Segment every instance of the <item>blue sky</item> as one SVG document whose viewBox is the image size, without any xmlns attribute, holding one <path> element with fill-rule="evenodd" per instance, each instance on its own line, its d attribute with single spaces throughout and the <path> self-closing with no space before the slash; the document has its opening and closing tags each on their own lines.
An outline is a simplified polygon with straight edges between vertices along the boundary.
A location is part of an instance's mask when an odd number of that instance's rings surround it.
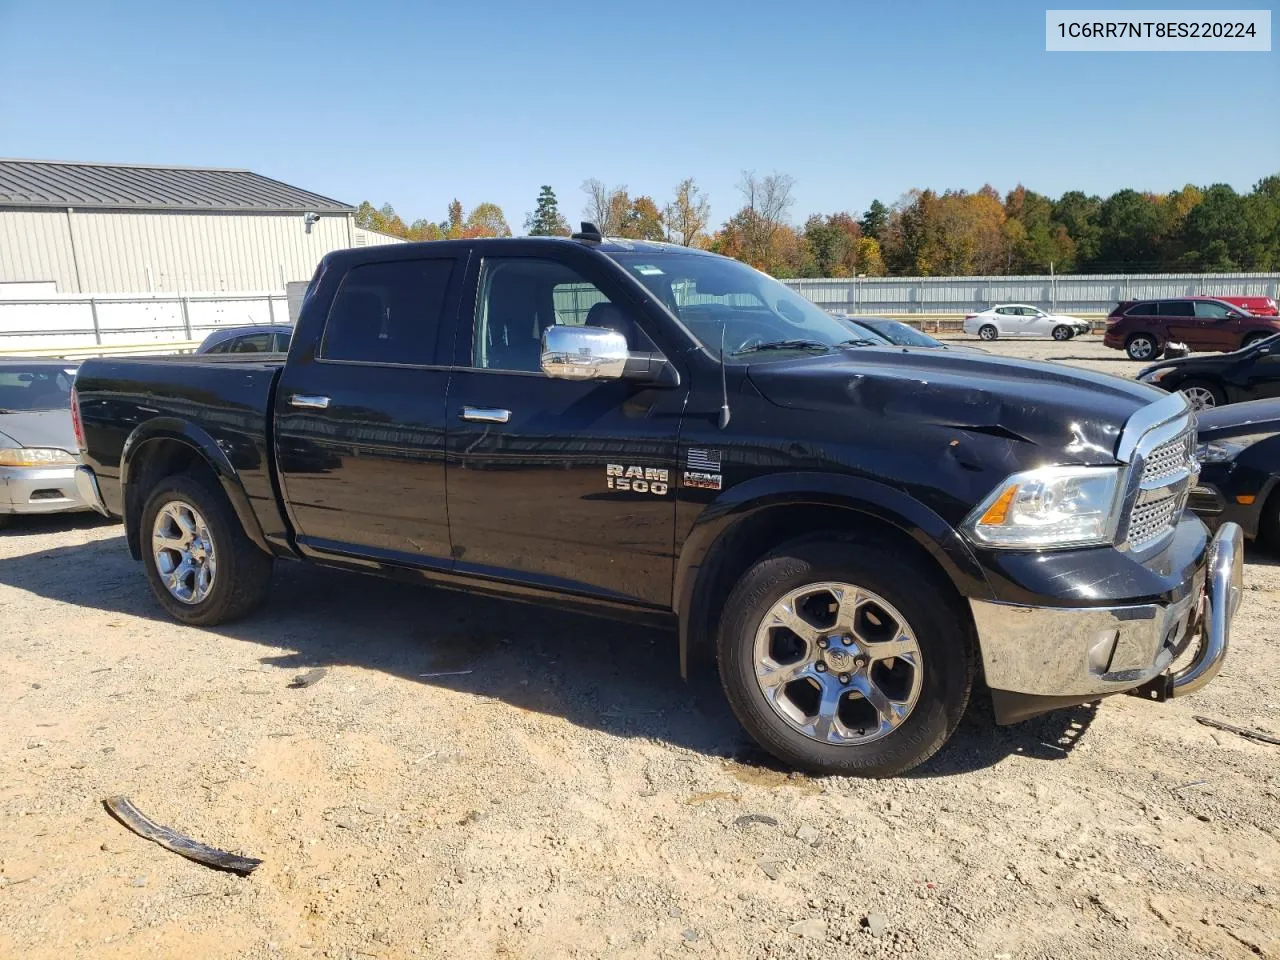
<svg viewBox="0 0 1280 960">
<path fill-rule="evenodd" d="M 349 202 L 391 202 L 406 219 L 444 217 L 448 200 L 499 202 L 517 231 L 542 182 L 554 185 L 566 215 L 576 223 L 584 201 L 578 185 L 589 176 L 665 201 L 681 178 L 693 175 L 710 196 L 715 224 L 740 205 L 735 186 L 743 169 L 787 172 L 796 179 L 794 220 L 814 211 L 861 210 L 875 197 L 890 203 L 912 186 L 1009 189 L 1019 182 L 1052 196 L 1073 188 L 1104 194 L 1126 186 L 1161 191 L 1191 183 L 1227 182 L 1244 191 L 1280 165 L 1280 54 L 1046 54 L 1043 3 L 648 1 L 642 4 L 591 2 L 255 2 L 174 3 L 0 0 L 0 156 L 244 167 Z"/>
</svg>

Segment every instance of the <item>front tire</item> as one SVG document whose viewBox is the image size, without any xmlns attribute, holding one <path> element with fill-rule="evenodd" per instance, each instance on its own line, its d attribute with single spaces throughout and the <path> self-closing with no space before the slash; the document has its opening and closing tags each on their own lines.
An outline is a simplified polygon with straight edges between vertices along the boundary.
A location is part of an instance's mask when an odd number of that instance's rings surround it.
<svg viewBox="0 0 1280 960">
<path fill-rule="evenodd" d="M 1244 349 L 1253 345 L 1262 340 L 1268 339 L 1273 334 L 1262 333 L 1261 333 L 1248 336 L 1242 341 L 1240 349 Z"/>
<path fill-rule="evenodd" d="M 213 486 L 214 481 L 187 473 L 163 477 L 150 493 L 142 512 L 140 533 L 145 570 L 154 595 L 169 614 L 182 623 L 212 627 L 244 616 L 264 603 L 269 591 L 272 559 L 248 538 L 224 493 Z"/>
<path fill-rule="evenodd" d="M 1060 325 L 1053 328 L 1051 336 L 1056 341 L 1064 342 L 1071 339 L 1074 334 L 1072 329 L 1064 325 Z"/>
<path fill-rule="evenodd" d="M 1158 349 L 1158 345 L 1153 337 L 1147 334 L 1135 334 L 1127 340 L 1125 346 L 1126 352 L 1130 359 L 1136 361 L 1146 361 L 1154 358 Z"/>
<path fill-rule="evenodd" d="M 974 674 L 972 645 L 964 626 L 965 612 L 948 583 L 931 569 L 878 542 L 807 541 L 783 546 L 754 565 L 733 589 L 722 613 L 717 652 L 725 694 L 743 727 L 766 750 L 790 766 L 817 773 L 878 777 L 893 777 L 929 759 L 953 733 L 967 705 Z"/>
<path fill-rule="evenodd" d="M 978 335 L 980 339 L 989 342 L 997 340 L 999 335 L 999 331 L 994 325 L 988 324 L 984 324 L 979 328 Z"/>
<path fill-rule="evenodd" d="M 1214 408 L 1227 402 L 1225 393 L 1220 386 L 1210 381 L 1201 379 L 1188 379 L 1177 388 L 1185 397 L 1193 409 L 1197 411 Z"/>
</svg>

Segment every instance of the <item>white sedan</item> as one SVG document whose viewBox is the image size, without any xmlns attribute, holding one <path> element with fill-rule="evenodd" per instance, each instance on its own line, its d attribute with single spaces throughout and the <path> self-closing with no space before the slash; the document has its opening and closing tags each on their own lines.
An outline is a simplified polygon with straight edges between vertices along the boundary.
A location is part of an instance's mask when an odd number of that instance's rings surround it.
<svg viewBox="0 0 1280 960">
<path fill-rule="evenodd" d="M 1061 341 L 1068 340 L 1078 334 L 1088 332 L 1090 328 L 1089 322 L 1072 316 L 1047 313 L 1037 307 L 1023 304 L 996 305 L 982 312 L 966 316 L 963 322 L 964 331 L 983 340 L 992 341 L 1004 336 L 1013 337 L 1049 337 Z"/>
</svg>

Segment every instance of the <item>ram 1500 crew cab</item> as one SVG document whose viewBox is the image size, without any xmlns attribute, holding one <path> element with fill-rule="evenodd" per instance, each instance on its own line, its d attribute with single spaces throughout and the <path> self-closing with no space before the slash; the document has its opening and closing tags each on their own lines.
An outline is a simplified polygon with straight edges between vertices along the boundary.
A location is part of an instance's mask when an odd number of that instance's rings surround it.
<svg viewBox="0 0 1280 960">
<path fill-rule="evenodd" d="M 669 245 L 604 239 L 587 225 L 575 238 L 488 239 L 374 247 L 326 255 L 309 286 L 286 359 L 229 357 L 87 360 L 77 378 L 83 490 L 103 511 L 124 518 L 128 545 L 160 603 L 177 620 L 207 626 L 247 614 L 266 599 L 273 561 L 284 557 L 675 625 L 683 667 L 714 660 L 733 709 L 753 738 L 784 761 L 807 770 L 888 776 L 923 762 L 951 736 L 977 682 L 988 685 L 1000 723 L 1125 691 L 1157 699 L 1194 692 L 1219 671 L 1241 587 L 1241 531 L 1228 523 L 1213 538 L 1184 508 L 1196 476 L 1194 418 L 1182 395 L 1083 370 L 967 352 L 875 345 L 764 274 L 731 259 Z"/>
</svg>

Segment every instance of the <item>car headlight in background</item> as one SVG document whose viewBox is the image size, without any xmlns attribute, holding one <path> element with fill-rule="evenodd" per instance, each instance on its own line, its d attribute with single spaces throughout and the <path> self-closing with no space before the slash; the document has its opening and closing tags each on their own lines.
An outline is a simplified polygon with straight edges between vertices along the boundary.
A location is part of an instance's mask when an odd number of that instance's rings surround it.
<svg viewBox="0 0 1280 960">
<path fill-rule="evenodd" d="M 1012 475 L 996 487 L 965 521 L 964 527 L 971 540 L 986 546 L 1004 548 L 1034 548 L 1080 546 L 1113 542 L 1116 534 L 1121 467 L 1044 467 Z"/>
<path fill-rule="evenodd" d="M 1137 379 L 1142 382 L 1154 384 L 1160 383 L 1163 379 L 1174 371 L 1174 367 L 1163 367 L 1144 371 L 1140 373 Z"/>
<path fill-rule="evenodd" d="M 15 467 L 37 467 L 61 465 L 71 465 L 77 463 L 75 456 L 63 450 L 54 448 L 0 448 L 0 466 Z"/>
<path fill-rule="evenodd" d="M 1203 463 L 1223 462 L 1232 460 L 1251 445 L 1277 435 L 1273 433 L 1259 433 L 1212 440 L 1198 444 L 1196 451 L 1196 459 Z"/>
</svg>

